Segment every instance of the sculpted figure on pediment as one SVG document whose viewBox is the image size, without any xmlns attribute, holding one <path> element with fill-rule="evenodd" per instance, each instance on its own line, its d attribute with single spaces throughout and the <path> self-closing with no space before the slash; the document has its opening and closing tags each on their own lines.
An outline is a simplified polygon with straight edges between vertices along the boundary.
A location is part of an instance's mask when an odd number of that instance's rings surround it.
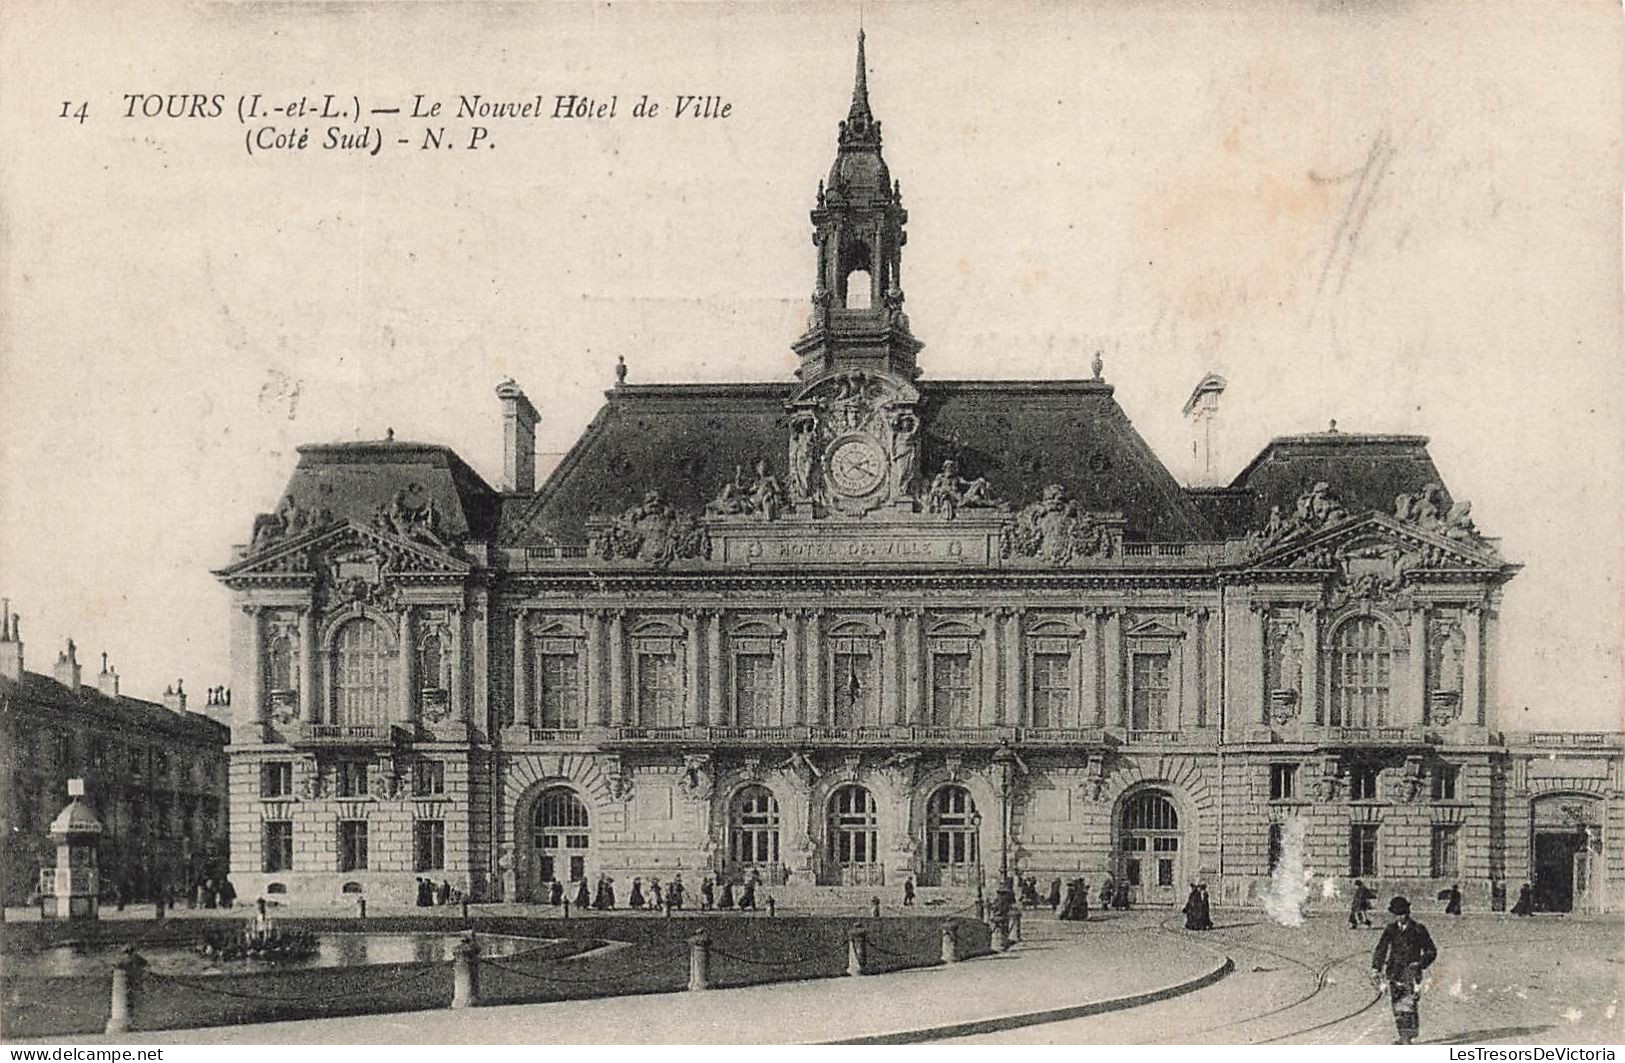
<svg viewBox="0 0 1625 1063">
<path fill-rule="evenodd" d="M 993 497 L 991 487 L 986 478 L 978 477 L 970 481 L 959 476 L 958 463 L 952 459 L 944 460 L 939 472 L 933 481 L 928 494 L 927 507 L 929 512 L 942 515 L 946 519 L 954 519 L 959 511 L 975 509 L 994 510 L 1004 508 L 1004 504 Z"/>
<path fill-rule="evenodd" d="M 742 466 L 736 464 L 732 478 L 723 484 L 714 500 L 706 505 L 706 516 L 724 516 L 739 515 L 745 512 L 748 504 L 748 490 L 744 481 Z"/>
<path fill-rule="evenodd" d="M 1079 557 L 1110 556 L 1111 539 L 1107 528 L 1083 510 L 1076 501 L 1068 499 L 1062 486 L 1053 484 L 1046 487 L 1040 500 L 1021 509 L 1005 532 L 1004 551 L 1006 556 L 1037 557 L 1054 564 L 1064 564 Z"/>
<path fill-rule="evenodd" d="M 1417 495 L 1403 494 L 1396 496 L 1394 517 L 1401 522 L 1443 535 L 1447 538 L 1486 552 L 1494 552 L 1493 545 L 1482 537 L 1471 517 L 1471 501 L 1457 501 L 1445 509 L 1445 497 L 1441 485 L 1434 483 L 1425 486 Z"/>
<path fill-rule="evenodd" d="M 595 556 L 608 560 L 626 559 L 665 565 L 676 559 L 701 558 L 709 555 L 709 541 L 704 528 L 689 514 L 681 513 L 664 501 L 659 490 L 651 489 L 645 495 L 643 501 L 627 510 L 594 535 L 592 545 Z"/>
<path fill-rule="evenodd" d="M 1299 495 L 1291 517 L 1283 516 L 1279 506 L 1272 507 L 1268 522 L 1264 528 L 1252 533 L 1248 540 L 1250 553 L 1256 554 L 1342 523 L 1349 518 L 1347 509 L 1326 482 L 1317 482 Z"/>
<path fill-rule="evenodd" d="M 333 513 L 326 507 L 310 509 L 300 506 L 291 494 L 285 496 L 274 513 L 258 515 L 255 520 L 251 542 L 251 551 L 256 553 L 280 542 L 294 538 L 305 532 L 334 523 Z"/>
<path fill-rule="evenodd" d="M 443 551 L 449 550 L 452 545 L 442 531 L 442 518 L 435 500 L 429 496 L 421 503 L 413 502 L 414 497 L 425 494 L 420 484 L 414 483 L 396 491 L 388 505 L 381 504 L 375 507 L 372 522 L 375 528 L 412 541 L 423 543 Z"/>
</svg>

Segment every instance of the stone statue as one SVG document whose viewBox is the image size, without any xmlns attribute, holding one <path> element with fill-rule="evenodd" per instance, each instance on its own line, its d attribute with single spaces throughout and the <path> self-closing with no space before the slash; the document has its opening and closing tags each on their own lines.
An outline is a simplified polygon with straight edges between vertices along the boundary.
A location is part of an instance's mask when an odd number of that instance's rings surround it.
<svg viewBox="0 0 1625 1063">
<path fill-rule="evenodd" d="M 743 476 L 742 466 L 736 465 L 732 479 L 724 483 L 714 500 L 707 504 L 705 512 L 709 516 L 720 516 L 737 515 L 743 513 L 747 506 L 747 494 Z"/>
<path fill-rule="evenodd" d="M 664 501 L 659 491 L 652 489 L 647 491 L 642 502 L 629 508 L 594 537 L 592 544 L 595 555 L 606 560 L 627 559 L 663 565 L 679 558 L 696 558 L 709 556 L 709 541 L 704 527 L 688 514 L 679 512 Z"/>
<path fill-rule="evenodd" d="M 776 519 L 785 502 L 784 492 L 782 487 L 765 460 L 757 460 L 755 467 L 756 479 L 751 492 L 751 504 L 757 516 L 765 520 L 772 520 Z"/>
<path fill-rule="evenodd" d="M 991 488 L 986 479 L 981 477 L 967 481 L 959 476 L 957 462 L 950 459 L 944 461 L 928 492 L 927 506 L 929 512 L 942 514 L 946 519 L 954 519 L 960 509 L 987 508 L 998 508 L 1001 504 L 991 496 Z"/>
<path fill-rule="evenodd" d="M 818 422 L 815 414 L 807 410 L 800 410 L 792 417 L 789 454 L 789 473 L 792 496 L 796 501 L 812 498 L 813 473 Z"/>
<path fill-rule="evenodd" d="M 917 440 L 920 424 L 918 417 L 910 411 L 905 410 L 896 412 L 891 421 L 891 435 L 890 439 L 892 492 L 894 498 L 907 498 L 913 494 L 918 462 L 918 444 Z"/>
</svg>

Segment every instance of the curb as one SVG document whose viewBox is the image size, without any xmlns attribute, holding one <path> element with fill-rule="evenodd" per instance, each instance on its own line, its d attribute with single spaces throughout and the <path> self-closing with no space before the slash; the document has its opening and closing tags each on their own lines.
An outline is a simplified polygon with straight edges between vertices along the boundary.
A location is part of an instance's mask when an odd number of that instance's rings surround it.
<svg viewBox="0 0 1625 1063">
<path fill-rule="evenodd" d="M 1068 1020 L 1112 1011 L 1128 1009 L 1186 994 L 1215 983 L 1234 971 L 1234 961 L 1226 955 L 1221 963 L 1206 973 L 1184 982 L 1129 996 L 1027 1013 L 950 1024 L 920 1029 L 825 1042 L 831 1045 L 890 1045 L 911 1044 L 980 1034 Z"/>
</svg>

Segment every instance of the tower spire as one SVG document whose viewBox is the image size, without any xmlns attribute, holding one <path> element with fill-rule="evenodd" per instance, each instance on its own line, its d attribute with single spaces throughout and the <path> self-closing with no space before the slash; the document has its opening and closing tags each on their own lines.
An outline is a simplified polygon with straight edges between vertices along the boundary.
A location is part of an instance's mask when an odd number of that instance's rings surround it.
<svg viewBox="0 0 1625 1063">
<path fill-rule="evenodd" d="M 864 30 L 860 27 L 857 43 L 856 69 L 851 106 L 849 112 L 849 121 L 869 122 L 872 118 L 868 97 L 866 75 L 865 38 Z"/>
</svg>

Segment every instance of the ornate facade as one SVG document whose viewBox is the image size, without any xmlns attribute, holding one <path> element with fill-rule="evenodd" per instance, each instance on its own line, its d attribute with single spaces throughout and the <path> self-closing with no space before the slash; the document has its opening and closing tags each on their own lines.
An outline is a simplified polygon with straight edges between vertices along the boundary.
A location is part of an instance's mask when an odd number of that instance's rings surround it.
<svg viewBox="0 0 1625 1063">
<path fill-rule="evenodd" d="M 409 903 L 417 877 L 443 878 L 481 898 L 540 899 L 551 880 L 761 874 L 792 900 L 846 887 L 962 890 L 1001 870 L 1125 880 L 1140 902 L 1169 902 L 1200 877 L 1230 903 L 1252 900 L 1268 879 L 1285 819 L 1306 819 L 1308 869 L 1426 895 L 1453 882 L 1484 906 L 1537 873 L 1552 905 L 1617 906 L 1625 879 L 1619 735 L 1502 736 L 1496 678 L 1500 598 L 1515 571 L 1442 483 L 1421 437 L 1321 433 L 1275 439 L 1227 488 L 1183 488 L 1133 430 L 1100 370 L 1084 381 L 933 381 L 922 376 L 900 279 L 907 213 L 881 154 L 881 125 L 870 112 L 860 35 L 857 81 L 835 161 L 812 210 L 815 283 L 795 381 L 749 385 L 630 385 L 621 377 L 594 422 L 538 491 L 533 476 L 535 408 L 511 380 L 502 386 L 507 482 L 495 491 L 448 449 L 390 441 L 304 447 L 283 502 L 218 576 L 233 591 L 234 686 L 241 692 L 232 745 L 233 876 L 244 891 L 334 900 L 354 891 Z"/>
</svg>

